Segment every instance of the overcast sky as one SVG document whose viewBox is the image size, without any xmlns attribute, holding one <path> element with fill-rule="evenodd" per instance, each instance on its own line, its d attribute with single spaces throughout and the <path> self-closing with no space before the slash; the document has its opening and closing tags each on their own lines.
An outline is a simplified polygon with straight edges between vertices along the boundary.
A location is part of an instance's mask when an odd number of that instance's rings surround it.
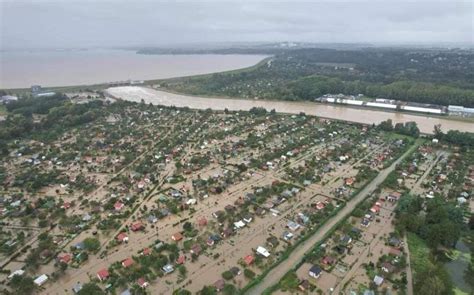
<svg viewBox="0 0 474 295">
<path fill-rule="evenodd" d="M 432 43 L 449 42 L 474 44 L 474 1 L 439 0 L 435 1 L 372 0 L 362 1 L 274 1 L 270 2 L 264 1 L 184 1 L 176 2 L 131 0 L 127 1 L 28 0 L 0 0 L 1 38 L 1 48 L 81 47 L 104 46 L 156 46 L 216 42 L 300 41 L 325 43 L 330 42 L 411 43 Z"/>
</svg>

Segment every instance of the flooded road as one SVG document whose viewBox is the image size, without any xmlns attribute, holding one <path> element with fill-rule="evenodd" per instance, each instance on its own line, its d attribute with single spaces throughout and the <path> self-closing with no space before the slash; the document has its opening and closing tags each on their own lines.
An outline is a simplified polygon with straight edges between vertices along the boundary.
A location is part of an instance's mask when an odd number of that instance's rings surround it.
<svg viewBox="0 0 474 295">
<path fill-rule="evenodd" d="M 107 90 L 108 94 L 121 99 L 139 102 L 143 99 L 147 103 L 158 104 L 167 106 L 186 107 L 197 109 L 205 109 L 210 108 L 216 110 L 222 110 L 226 109 L 235 111 L 242 110 L 248 110 L 254 107 L 263 107 L 269 110 L 274 109 L 278 112 L 297 114 L 303 112 L 309 115 L 314 115 L 327 118 L 354 122 L 368 124 L 377 124 L 390 118 L 394 123 L 414 121 L 418 124 L 419 128 L 422 133 L 433 134 L 434 125 L 441 124 L 443 131 L 454 130 L 474 132 L 474 123 L 465 121 L 458 121 L 450 120 L 440 117 L 433 117 L 421 115 L 415 115 L 406 113 L 388 112 L 375 110 L 352 108 L 343 106 L 322 104 L 311 102 L 303 102 L 258 100 L 211 98 L 175 94 L 143 87 L 114 87 Z"/>
</svg>

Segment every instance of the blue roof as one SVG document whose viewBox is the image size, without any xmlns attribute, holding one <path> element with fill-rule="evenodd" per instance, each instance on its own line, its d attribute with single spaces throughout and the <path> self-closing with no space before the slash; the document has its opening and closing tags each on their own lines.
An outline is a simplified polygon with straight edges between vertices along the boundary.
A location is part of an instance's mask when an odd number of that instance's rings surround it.
<svg viewBox="0 0 474 295">
<path fill-rule="evenodd" d="M 321 273 L 322 270 L 321 270 L 320 266 L 316 265 L 313 265 L 310 269 L 309 271 L 317 275 L 317 274 Z"/>
</svg>

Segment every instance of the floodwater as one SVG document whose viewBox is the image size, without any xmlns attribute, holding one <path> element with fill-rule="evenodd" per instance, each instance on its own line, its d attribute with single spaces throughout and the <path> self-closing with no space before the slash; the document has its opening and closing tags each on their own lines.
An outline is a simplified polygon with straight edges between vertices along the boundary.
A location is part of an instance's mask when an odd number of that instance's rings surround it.
<svg viewBox="0 0 474 295">
<path fill-rule="evenodd" d="M 470 260 L 470 251 L 469 246 L 465 244 L 463 240 L 459 240 L 456 245 L 456 251 L 458 251 L 457 258 L 449 262 L 445 263 L 445 266 L 448 272 L 449 273 L 454 284 L 457 288 L 466 294 L 472 294 L 472 290 L 466 279 L 465 273 L 469 266 Z"/>
<path fill-rule="evenodd" d="M 388 119 L 392 119 L 393 123 L 415 121 L 418 125 L 421 132 L 429 134 L 433 133 L 434 125 L 441 124 L 443 131 L 454 130 L 474 132 L 474 123 L 465 121 L 455 121 L 440 117 L 432 117 L 424 115 L 418 115 L 396 112 L 389 112 L 334 105 L 323 104 L 312 102 L 305 102 L 256 100 L 213 98 L 192 96 L 176 94 L 166 92 L 144 87 L 129 87 L 114 87 L 107 90 L 110 95 L 121 99 L 139 102 L 143 99 L 147 103 L 157 104 L 167 106 L 186 107 L 197 109 L 205 109 L 210 108 L 216 110 L 222 110 L 226 109 L 234 111 L 244 110 L 248 110 L 253 107 L 263 107 L 269 110 L 274 109 L 278 112 L 291 113 L 296 114 L 303 112 L 309 115 L 314 115 L 327 118 L 354 122 L 368 124 L 377 124 Z"/>
<path fill-rule="evenodd" d="M 31 51 L 0 51 L 0 88 L 26 88 L 37 84 L 48 87 L 57 86 L 86 85 L 128 80 L 149 80 L 218 72 L 253 66 L 267 56 L 259 55 L 147 55 L 137 54 L 131 50 L 97 49 L 90 49 L 86 50 L 53 50 Z"/>
</svg>

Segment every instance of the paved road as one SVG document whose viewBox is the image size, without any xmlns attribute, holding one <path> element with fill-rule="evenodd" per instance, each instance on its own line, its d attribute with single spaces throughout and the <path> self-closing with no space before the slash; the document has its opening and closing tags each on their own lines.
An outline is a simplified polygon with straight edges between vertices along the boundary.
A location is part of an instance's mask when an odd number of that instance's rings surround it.
<svg viewBox="0 0 474 295">
<path fill-rule="evenodd" d="M 269 272 L 262 282 L 249 290 L 246 294 L 255 295 L 260 295 L 268 288 L 278 283 L 283 276 L 291 269 L 295 267 L 299 263 L 306 253 L 312 249 L 314 245 L 323 240 L 327 232 L 352 212 L 357 205 L 376 189 L 395 168 L 412 150 L 418 147 L 418 144 L 415 144 L 389 167 L 381 171 L 375 179 L 370 183 L 357 195 L 348 202 L 344 208 L 335 216 L 329 220 L 308 239 L 302 243 L 295 249 L 291 253 L 289 257 Z"/>
</svg>

